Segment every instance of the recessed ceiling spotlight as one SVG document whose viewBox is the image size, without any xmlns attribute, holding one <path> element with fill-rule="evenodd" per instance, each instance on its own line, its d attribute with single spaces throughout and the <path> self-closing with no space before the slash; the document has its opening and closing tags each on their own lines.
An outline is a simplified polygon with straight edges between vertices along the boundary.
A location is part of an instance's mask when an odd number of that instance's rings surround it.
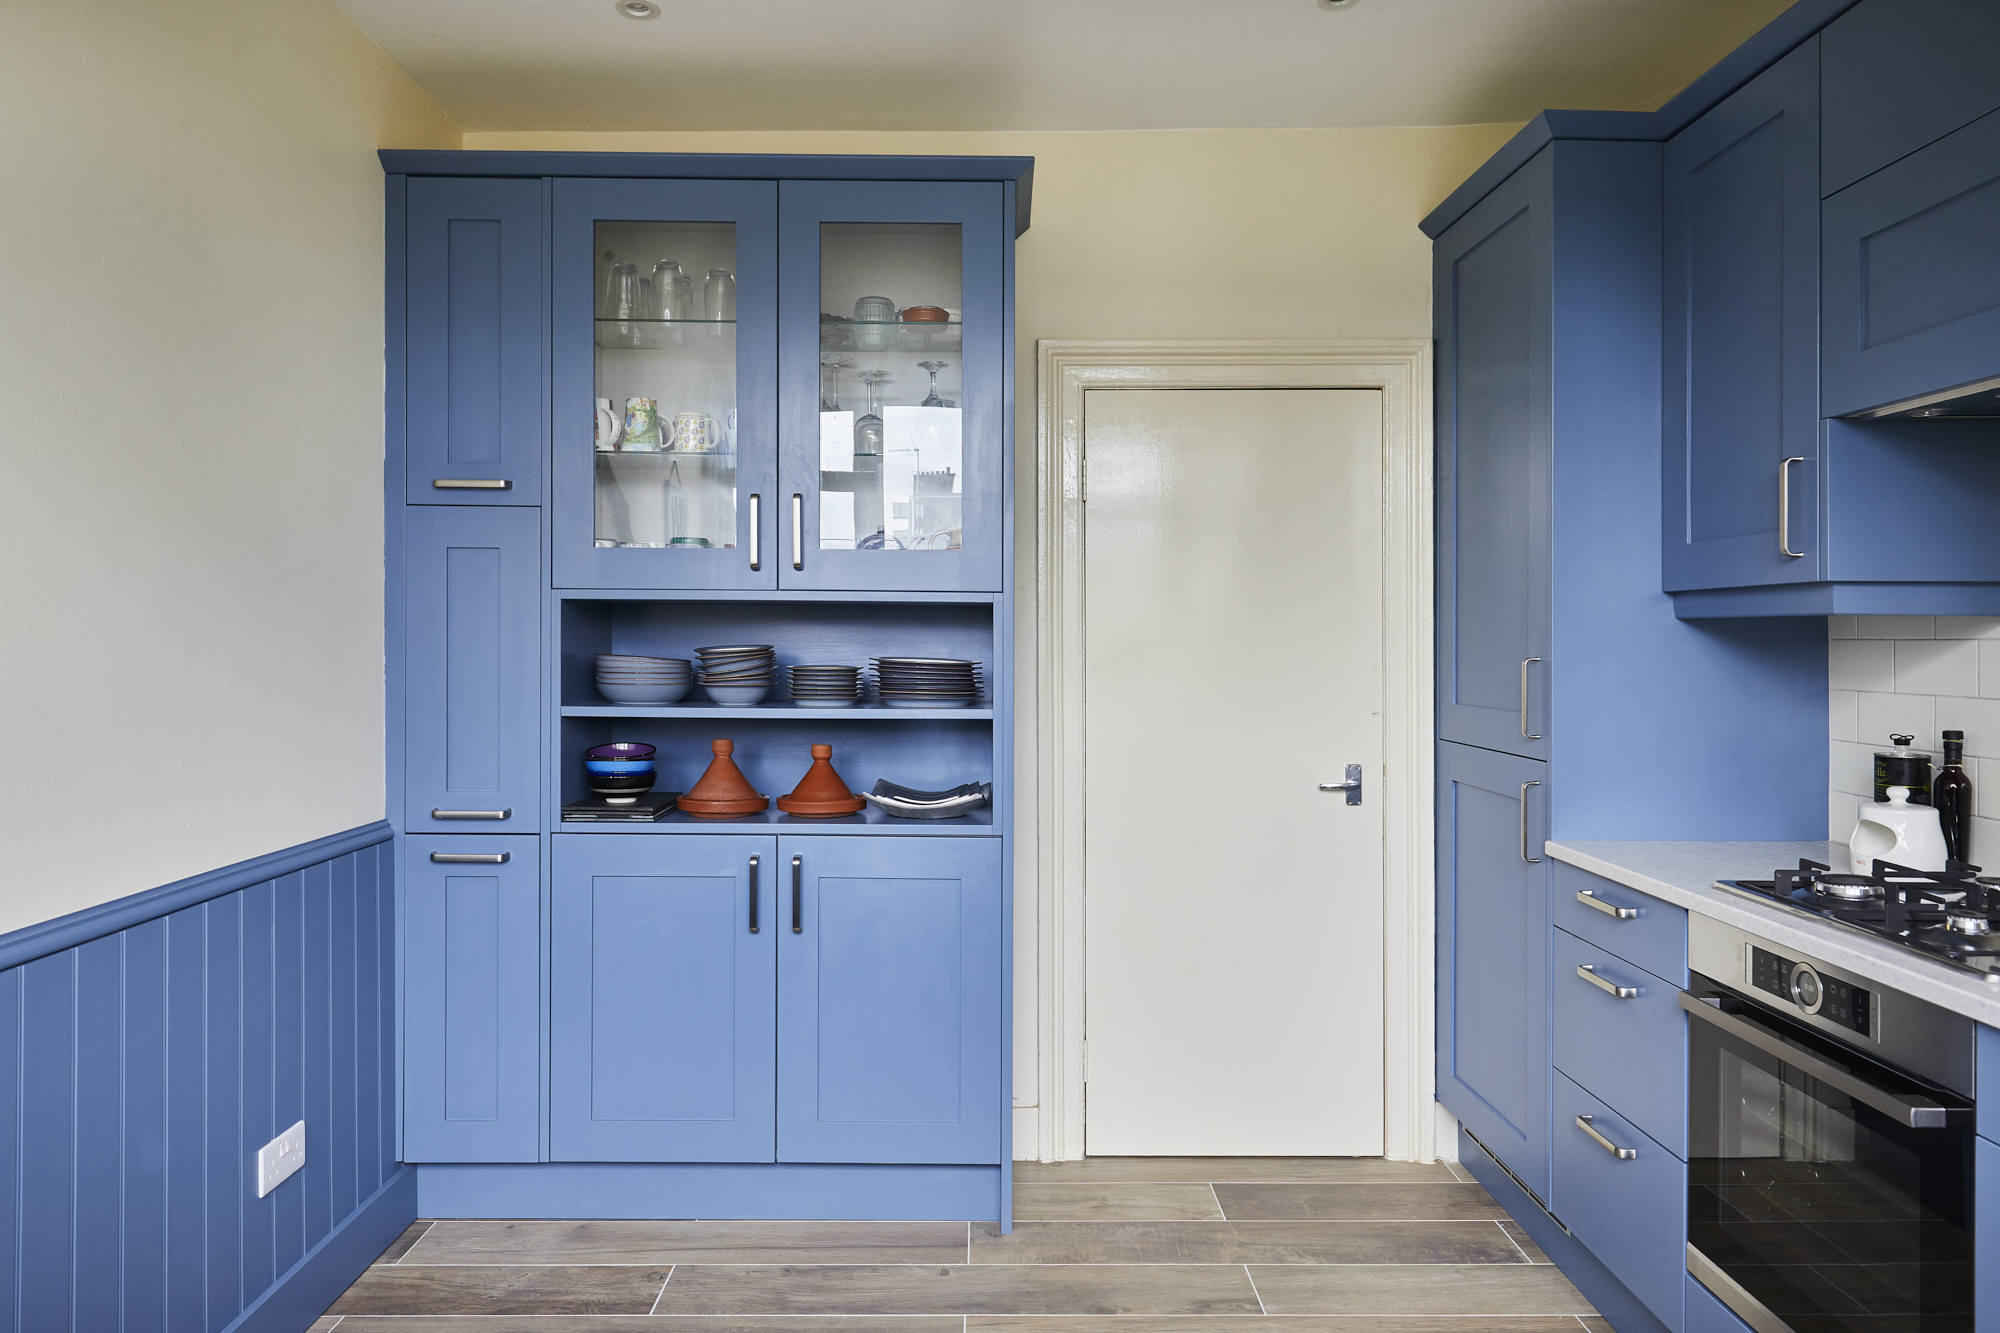
<svg viewBox="0 0 2000 1333">
<path fill-rule="evenodd" d="M 1319 6 L 1324 9 L 1333 10 L 1345 9 L 1353 6 L 1358 0 L 1318 0 Z"/>
<path fill-rule="evenodd" d="M 657 17 L 661 13 L 659 5 L 649 0 L 616 0 L 614 7 L 617 12 L 631 19 L 644 20 Z M 1348 4 L 1353 0 L 1343 0 Z"/>
</svg>

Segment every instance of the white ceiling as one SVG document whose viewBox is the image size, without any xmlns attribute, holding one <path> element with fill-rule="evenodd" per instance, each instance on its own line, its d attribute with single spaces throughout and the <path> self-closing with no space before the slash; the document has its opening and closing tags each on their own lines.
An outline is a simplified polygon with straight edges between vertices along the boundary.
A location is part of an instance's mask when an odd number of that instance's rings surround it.
<svg viewBox="0 0 2000 1333">
<path fill-rule="evenodd" d="M 661 0 L 661 16 L 637 22 L 615 12 L 611 0 L 336 0 L 465 130 L 1097 130 L 1151 128 L 1443 125 L 1527 120 L 1543 107 L 1653 109 L 1786 6 L 1790 0 L 1364 0 L 1331 12 L 1308 0 Z"/>
</svg>

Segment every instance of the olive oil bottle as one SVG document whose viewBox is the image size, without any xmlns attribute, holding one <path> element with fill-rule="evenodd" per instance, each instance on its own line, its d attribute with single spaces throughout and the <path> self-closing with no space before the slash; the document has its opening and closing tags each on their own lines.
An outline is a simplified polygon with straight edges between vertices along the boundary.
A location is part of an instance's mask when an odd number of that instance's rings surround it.
<svg viewBox="0 0 2000 1333">
<path fill-rule="evenodd" d="M 1948 856 L 1953 860 L 1969 864 L 1972 860 L 1971 836 L 1973 805 L 1973 785 L 1963 766 L 1963 731 L 1946 729 L 1942 733 L 1943 763 L 1932 782 L 1932 803 L 1938 811 Z"/>
</svg>

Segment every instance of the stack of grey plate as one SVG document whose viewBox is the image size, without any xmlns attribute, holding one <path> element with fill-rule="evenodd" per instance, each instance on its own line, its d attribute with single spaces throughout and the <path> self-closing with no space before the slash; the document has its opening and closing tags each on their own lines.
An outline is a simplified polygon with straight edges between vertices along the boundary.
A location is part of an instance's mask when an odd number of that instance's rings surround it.
<svg viewBox="0 0 2000 1333">
<path fill-rule="evenodd" d="M 771 645 L 731 645 L 696 648 L 700 663 L 699 681 L 712 700 L 721 705 L 745 706 L 760 703 L 775 682 L 775 651 Z"/>
<path fill-rule="evenodd" d="M 791 699 L 799 706 L 832 708 L 853 706 L 861 697 L 861 668 L 847 665 L 794 665 L 789 668 Z"/>
<path fill-rule="evenodd" d="M 671 704 L 682 698 L 692 686 L 691 666 L 688 660 L 608 653 L 595 656 L 595 681 L 599 692 L 612 701 L 624 704 Z"/>
<path fill-rule="evenodd" d="M 977 703 L 981 696 L 980 664 L 964 660 L 898 657 L 873 658 L 876 690 L 882 703 L 890 707 L 965 707 Z"/>
</svg>

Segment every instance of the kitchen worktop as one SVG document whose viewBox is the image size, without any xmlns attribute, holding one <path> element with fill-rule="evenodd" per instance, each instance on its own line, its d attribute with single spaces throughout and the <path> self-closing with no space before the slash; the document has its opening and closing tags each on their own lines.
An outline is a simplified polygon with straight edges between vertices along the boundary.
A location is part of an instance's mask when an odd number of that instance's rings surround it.
<svg viewBox="0 0 2000 1333">
<path fill-rule="evenodd" d="M 1777 867 L 1795 865 L 1801 856 L 1839 867 L 1848 853 L 1845 844 L 1826 842 L 1781 842 L 1548 841 L 1548 856 L 1699 914 L 1723 921 L 1990 1025 L 2000 1026 L 2000 986 L 1880 939 L 1826 921 L 1764 904 L 1716 886 L 1718 879 L 1767 879 Z"/>
</svg>

